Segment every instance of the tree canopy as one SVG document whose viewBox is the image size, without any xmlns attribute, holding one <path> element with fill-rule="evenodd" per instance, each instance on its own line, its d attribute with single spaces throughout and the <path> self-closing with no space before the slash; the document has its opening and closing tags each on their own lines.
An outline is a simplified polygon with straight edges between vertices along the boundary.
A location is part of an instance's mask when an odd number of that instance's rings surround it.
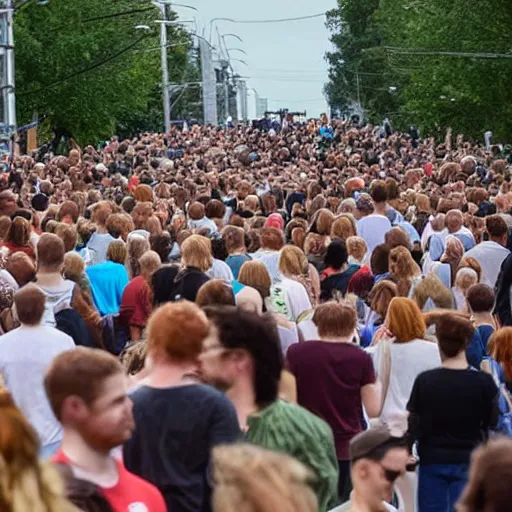
<svg viewBox="0 0 512 512">
<path fill-rule="evenodd" d="M 512 90 L 508 85 L 512 79 L 512 58 L 501 58 L 496 54 L 512 54 L 509 32 L 512 20 L 512 10 L 508 1 L 498 0 L 338 0 L 338 7 L 328 13 L 328 27 L 331 31 L 334 50 L 327 55 L 330 66 L 330 73 L 326 91 L 331 105 L 343 109 L 352 101 L 357 101 L 358 95 L 371 121 L 380 122 L 383 117 L 390 117 L 396 126 L 404 128 L 409 124 L 416 124 L 425 132 L 433 134 L 450 126 L 457 132 L 480 139 L 486 130 L 493 131 L 497 140 L 512 141 Z M 485 53 L 494 54 L 494 58 L 483 58 Z M 443 51 L 460 55 L 442 55 Z"/>
<path fill-rule="evenodd" d="M 127 131 L 138 129 L 163 129 L 160 56 L 159 47 L 159 26 L 154 22 L 161 17 L 160 10 L 147 0 L 52 0 L 42 7 L 33 1 L 23 6 L 15 13 L 16 84 L 18 124 L 30 122 L 35 114 L 48 117 L 57 133 L 71 135 L 81 144 L 92 143 L 111 136 L 121 124 Z M 169 67 L 173 76 L 180 75 L 189 64 L 187 56 L 190 48 L 190 38 L 182 28 L 169 27 Z"/>
</svg>

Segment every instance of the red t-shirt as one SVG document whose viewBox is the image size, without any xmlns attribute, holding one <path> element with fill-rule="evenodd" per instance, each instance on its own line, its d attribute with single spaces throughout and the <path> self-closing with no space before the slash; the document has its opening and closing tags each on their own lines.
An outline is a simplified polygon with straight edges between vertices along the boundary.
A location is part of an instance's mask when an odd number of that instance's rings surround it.
<svg viewBox="0 0 512 512">
<path fill-rule="evenodd" d="M 153 485 L 128 471 L 121 462 L 116 461 L 119 477 L 117 484 L 113 487 L 109 488 L 105 488 L 101 487 L 101 490 L 109 502 L 115 512 L 168 512 L 163 498 L 159 490 Z M 56 463 L 66 464 L 72 466 L 66 455 L 60 449 L 51 460 Z"/>
<path fill-rule="evenodd" d="M 304 343 L 291 345 L 286 353 L 287 368 L 296 377 L 298 403 L 327 422 L 333 431 L 338 460 L 349 460 L 349 441 L 362 430 L 362 413 L 361 388 L 376 381 L 372 358 L 358 346 L 350 343 L 335 343 L 319 341 L 309 341 Z"/>
<path fill-rule="evenodd" d="M 129 284 L 125 288 L 122 297 L 120 312 L 120 318 L 123 325 L 128 326 L 134 326 L 144 328 L 151 313 L 152 308 L 151 301 L 151 292 L 148 284 L 142 276 L 138 276 L 131 280 Z"/>
</svg>

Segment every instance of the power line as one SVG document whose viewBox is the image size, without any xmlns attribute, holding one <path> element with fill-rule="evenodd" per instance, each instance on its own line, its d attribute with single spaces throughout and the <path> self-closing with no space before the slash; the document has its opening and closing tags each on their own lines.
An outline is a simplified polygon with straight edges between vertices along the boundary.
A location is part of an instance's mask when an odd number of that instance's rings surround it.
<svg viewBox="0 0 512 512">
<path fill-rule="evenodd" d="M 288 77 L 281 77 L 283 78 L 278 77 L 258 76 L 252 76 L 248 77 L 242 77 L 247 78 L 260 80 L 280 82 L 303 83 L 320 83 L 320 82 L 324 83 L 327 79 L 327 77 L 324 79 L 307 79 Z"/>
<path fill-rule="evenodd" d="M 436 51 L 432 51 L 419 49 L 412 49 L 386 46 L 384 49 L 389 52 L 395 55 L 408 55 L 431 56 L 447 56 L 471 58 L 494 59 L 498 59 L 502 58 L 507 59 L 512 59 L 512 53 L 505 54 L 505 53 L 467 52 Z"/>
<path fill-rule="evenodd" d="M 18 93 L 18 95 L 26 95 L 39 93 L 43 91 L 54 87 L 69 80 L 78 76 L 94 70 L 116 59 L 129 51 L 136 46 L 143 40 L 150 36 L 144 35 L 136 41 L 128 46 L 103 60 L 96 63 L 88 67 L 73 73 L 67 76 L 57 80 L 53 82 L 30 91 L 22 92 Z"/>
<path fill-rule="evenodd" d="M 326 99 L 324 98 L 319 98 L 307 99 L 299 100 L 279 99 L 275 99 L 267 98 L 267 100 L 271 102 L 286 103 L 295 103 L 293 104 L 308 103 L 324 101 L 325 103 Z"/>
<path fill-rule="evenodd" d="M 265 20 L 236 20 L 227 18 L 223 18 L 220 20 L 240 24 L 248 24 L 271 23 L 277 23 L 286 22 L 297 21 L 316 18 L 323 17 L 327 14 L 324 12 L 316 14 L 298 17 L 288 18 L 275 19 Z"/>
<path fill-rule="evenodd" d="M 326 74 L 328 70 L 316 70 L 294 69 L 296 70 L 290 69 L 281 69 L 277 68 L 271 69 L 259 69 L 253 68 L 254 71 L 259 72 L 267 72 L 271 73 L 273 72 L 280 73 L 278 72 L 289 73 L 297 73 L 304 74 L 302 73 L 313 74 Z"/>
<path fill-rule="evenodd" d="M 86 23 L 95 21 L 99 21 L 104 19 L 108 19 L 136 14 L 145 12 L 156 9 L 153 7 L 148 7 L 144 8 L 135 9 L 124 11 L 88 18 L 81 20 L 77 20 L 81 23 Z"/>
</svg>

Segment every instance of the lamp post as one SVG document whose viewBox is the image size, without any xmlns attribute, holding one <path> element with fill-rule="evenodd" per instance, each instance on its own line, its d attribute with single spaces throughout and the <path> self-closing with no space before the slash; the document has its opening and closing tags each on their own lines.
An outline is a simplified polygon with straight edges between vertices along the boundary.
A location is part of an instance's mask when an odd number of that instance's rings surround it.
<svg viewBox="0 0 512 512">
<path fill-rule="evenodd" d="M 160 9 L 161 14 L 160 27 L 160 39 L 161 57 L 162 79 L 163 110 L 164 112 L 164 130 L 167 134 L 170 130 L 171 114 L 171 110 L 169 86 L 169 80 L 168 59 L 167 50 L 168 46 L 167 25 L 174 23 L 167 20 L 167 7 L 171 7 L 171 1 L 165 0 L 155 0 L 154 4 Z M 188 5 L 180 4 L 174 4 L 174 5 L 191 9 L 197 11 L 197 8 Z"/>
<path fill-rule="evenodd" d="M 237 51 L 243 53 L 245 55 L 247 55 L 247 53 L 243 50 L 239 48 L 226 48 L 226 52 L 235 51 Z"/>
</svg>

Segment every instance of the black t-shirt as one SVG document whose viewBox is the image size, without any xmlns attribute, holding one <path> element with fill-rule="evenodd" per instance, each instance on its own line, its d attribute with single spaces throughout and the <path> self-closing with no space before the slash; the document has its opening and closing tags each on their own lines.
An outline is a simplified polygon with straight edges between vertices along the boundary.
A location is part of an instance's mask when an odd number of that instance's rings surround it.
<svg viewBox="0 0 512 512">
<path fill-rule="evenodd" d="M 438 368 L 422 373 L 416 378 L 407 408 L 410 412 L 409 421 L 409 433 L 412 439 L 417 440 L 421 464 L 468 464 L 472 450 L 486 438 L 489 427 L 495 426 L 498 417 L 497 406 L 498 390 L 491 376 L 483 372 L 470 369 L 460 370 Z"/>
<path fill-rule="evenodd" d="M 125 465 L 127 469 L 154 484 L 163 494 L 168 510 L 175 512 L 209 512 L 211 508 L 210 500 L 209 467 L 211 451 L 216 445 L 234 442 L 241 438 L 236 412 L 232 404 L 223 394 L 208 386 L 197 384 L 161 389 L 151 388 L 144 386 L 136 390 L 131 396 L 136 427 L 133 437 L 124 445 L 123 452 Z"/>
</svg>

